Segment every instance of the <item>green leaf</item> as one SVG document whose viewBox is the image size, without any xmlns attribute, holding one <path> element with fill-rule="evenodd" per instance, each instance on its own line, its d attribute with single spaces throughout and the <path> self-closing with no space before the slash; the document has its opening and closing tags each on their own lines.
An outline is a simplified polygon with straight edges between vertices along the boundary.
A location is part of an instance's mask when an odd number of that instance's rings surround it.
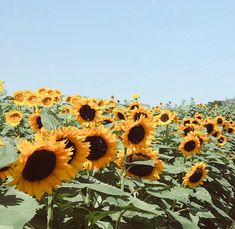
<svg viewBox="0 0 235 229">
<path fill-rule="evenodd" d="M 22 229 L 25 223 L 27 223 L 36 213 L 37 209 L 41 208 L 40 207 L 36 200 L 29 196 L 12 188 L 10 188 L 5 194 L 0 197 L 0 225 L 5 225 L 9 227 L 10 228 L 18 229 Z"/>
<path fill-rule="evenodd" d="M 155 190 L 152 189 L 147 191 L 151 195 L 159 198 L 168 199 L 179 201 L 185 203 L 187 203 L 189 198 L 189 196 L 191 192 L 191 190 L 181 187 L 174 187 L 174 188 L 168 191 L 166 190 L 163 191 Z"/>
<path fill-rule="evenodd" d="M 1 146 L 0 149 L 0 169 L 5 167 L 16 161 L 18 157 L 17 149 L 14 145 L 6 144 L 5 146 Z"/>
<path fill-rule="evenodd" d="M 193 197 L 197 198 L 197 199 L 205 202 L 212 203 L 211 195 L 210 194 L 205 188 L 202 187 L 198 187 L 194 190 L 196 190 L 195 194 L 193 191 L 190 195 Z"/>
<path fill-rule="evenodd" d="M 148 165 L 153 167 L 155 163 L 155 161 L 151 160 L 148 160 L 144 161 L 136 161 L 129 163 L 129 162 L 125 164 L 131 165 L 133 164 L 136 165 Z"/>
<path fill-rule="evenodd" d="M 51 131 L 52 130 L 54 130 L 60 127 L 61 125 L 61 121 L 55 113 L 49 110 L 44 109 L 41 113 L 41 115 L 40 115 L 43 126 L 45 128 Z"/>
<path fill-rule="evenodd" d="M 171 216 L 172 214 L 172 218 L 173 217 L 182 225 L 183 229 L 200 229 L 195 222 L 194 220 L 194 222 L 188 219 L 181 216 L 180 215 L 179 213 L 175 212 L 168 210 L 170 211 L 168 211 Z"/>
</svg>

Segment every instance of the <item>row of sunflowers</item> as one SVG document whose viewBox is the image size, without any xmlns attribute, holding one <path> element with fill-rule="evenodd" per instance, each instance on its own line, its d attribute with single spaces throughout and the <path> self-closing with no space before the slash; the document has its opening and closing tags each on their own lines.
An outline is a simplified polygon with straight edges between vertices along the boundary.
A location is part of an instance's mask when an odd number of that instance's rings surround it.
<svg viewBox="0 0 235 229">
<path fill-rule="evenodd" d="M 16 91 L 8 97 L 2 80 L 0 86 L 0 190 L 2 206 L 0 206 L 0 225 L 11 226 L 18 228 L 105 228 L 113 229 L 140 228 L 231 228 L 235 220 L 235 198 L 234 194 L 235 172 L 234 160 L 235 148 L 235 111 L 233 105 L 224 104 L 220 106 L 214 105 L 197 104 L 193 101 L 176 106 L 168 104 L 151 107 L 140 102 L 138 94 L 133 95 L 130 101 L 121 102 L 112 97 L 108 100 L 90 98 L 79 95 L 64 96 L 60 90 L 42 87 L 35 91 L 27 90 Z"/>
</svg>

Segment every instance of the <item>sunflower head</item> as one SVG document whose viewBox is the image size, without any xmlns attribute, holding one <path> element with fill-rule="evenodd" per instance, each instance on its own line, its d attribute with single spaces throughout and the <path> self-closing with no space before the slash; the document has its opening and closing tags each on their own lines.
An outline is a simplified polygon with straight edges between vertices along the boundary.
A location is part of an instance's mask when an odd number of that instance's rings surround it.
<svg viewBox="0 0 235 229">
<path fill-rule="evenodd" d="M 19 105 L 23 105 L 24 104 L 25 92 L 26 91 L 15 91 L 13 94 L 12 98 L 13 98 L 14 103 L 15 103 Z"/>
<path fill-rule="evenodd" d="M 183 177 L 183 182 L 184 186 L 189 186 L 191 188 L 198 187 L 196 186 L 203 185 L 203 179 L 205 179 L 208 172 L 209 171 L 205 169 L 205 163 L 203 162 L 199 162 L 201 163 L 196 163 L 190 170 L 186 175 L 187 176 Z"/>
<path fill-rule="evenodd" d="M 40 116 L 42 111 L 40 110 L 35 111 L 37 112 L 32 113 L 29 117 L 28 122 L 29 120 L 29 124 L 32 130 L 35 130 L 33 131 L 37 132 L 43 128 L 43 125 L 41 120 L 41 116 Z"/>
<path fill-rule="evenodd" d="M 223 125 L 225 120 L 224 119 L 222 116 L 217 116 L 215 119 L 216 124 L 222 126 Z"/>
<path fill-rule="evenodd" d="M 45 107 L 52 107 L 50 106 L 54 105 L 54 100 L 53 96 L 49 95 L 44 95 L 46 96 L 41 97 L 40 102 L 41 105 Z"/>
<path fill-rule="evenodd" d="M 180 144 L 178 148 L 181 153 L 186 157 L 199 153 L 201 150 L 201 145 L 199 140 L 197 136 L 194 135 L 196 134 L 191 133 L 184 137 L 182 142 Z"/>
<path fill-rule="evenodd" d="M 127 119 L 126 114 L 126 109 L 124 108 L 114 108 L 112 111 L 113 115 L 114 113 L 115 118 L 117 121 L 126 120 Z"/>
<path fill-rule="evenodd" d="M 157 120 L 159 125 L 167 125 L 173 121 L 175 117 L 175 113 L 174 115 L 171 111 L 167 110 L 162 110 L 160 114 L 157 116 Z"/>
<path fill-rule="evenodd" d="M 147 147 L 151 145 L 152 140 L 154 137 L 154 129 L 155 127 L 152 121 L 146 118 L 142 117 L 140 117 L 140 119 L 134 122 L 132 121 L 128 121 L 124 123 L 123 123 L 121 128 L 124 132 L 122 136 L 124 146 L 128 147 L 137 148 Z"/>
<path fill-rule="evenodd" d="M 62 127 L 64 128 L 56 129 L 49 134 L 55 136 L 57 142 L 63 141 L 65 145 L 65 149 L 71 149 L 72 154 L 71 155 L 68 164 L 71 165 L 71 173 L 74 178 L 77 172 L 77 171 L 82 169 L 83 165 L 84 161 L 85 162 L 89 152 L 89 143 L 84 142 L 85 138 L 85 137 L 80 134 L 80 130 L 75 127 Z"/>
<path fill-rule="evenodd" d="M 84 129 L 79 133 L 84 136 L 85 136 L 85 138 L 84 142 L 89 143 L 89 153 L 87 157 L 87 161 L 83 164 L 85 169 L 90 170 L 94 170 L 92 169 L 98 170 L 106 166 L 110 163 L 115 160 L 116 156 L 116 152 L 117 142 L 116 136 L 108 129 L 101 125 L 97 128 Z"/>
<path fill-rule="evenodd" d="M 14 127 L 18 125 L 19 125 L 20 121 L 21 121 L 23 116 L 21 112 L 16 110 L 11 110 L 13 111 L 8 111 L 10 112 L 6 113 L 5 117 L 6 121 L 7 124 Z"/>
<path fill-rule="evenodd" d="M 216 122 L 212 119 L 209 118 L 207 119 L 202 122 L 202 126 L 206 129 L 208 135 L 210 135 L 214 133 L 216 128 Z"/>
<path fill-rule="evenodd" d="M 125 162 L 126 170 L 126 176 L 130 176 L 135 178 L 152 180 L 156 180 L 160 179 L 159 174 L 162 173 L 163 167 L 163 163 L 162 161 L 158 159 L 158 152 L 150 149 L 151 148 L 144 148 L 141 150 L 136 150 L 128 148 L 126 155 L 126 163 L 124 160 L 124 152 L 120 151 L 118 155 L 118 158 L 116 162 L 121 169 L 124 165 Z M 149 161 L 150 159 L 153 163 L 152 165 L 140 164 L 133 164 L 136 162 L 142 162 Z"/>
<path fill-rule="evenodd" d="M 139 120 L 142 115 L 145 119 L 146 118 L 152 119 L 153 118 L 151 113 L 150 110 L 143 108 L 137 108 L 130 111 L 130 113 L 131 120 L 132 120 L 136 121 Z"/>
<path fill-rule="evenodd" d="M 23 140 L 21 140 L 18 146 L 19 153 L 20 152 L 16 167 L 13 174 L 13 180 L 11 184 L 16 186 L 19 190 L 29 194 L 29 195 L 36 196 L 37 199 L 41 199 L 44 192 L 51 194 L 53 189 L 57 188 L 57 185 L 61 184 L 62 180 L 70 180 L 72 176 L 71 177 L 70 170 L 71 166 L 67 163 L 70 157 L 71 153 L 71 149 L 65 149 L 65 142 L 56 142 L 56 138 L 42 138 L 38 135 L 33 143 Z"/>
<path fill-rule="evenodd" d="M 84 98 L 79 101 L 77 106 L 74 107 L 73 112 L 76 116 L 77 117 L 77 121 L 84 126 L 92 126 L 96 125 L 97 121 L 99 121 L 100 117 L 100 111 L 98 107 L 93 101 L 92 99 Z"/>
<path fill-rule="evenodd" d="M 226 144 L 227 140 L 226 136 L 222 135 L 221 135 L 217 138 L 218 144 L 218 145 L 222 147 Z"/>
</svg>

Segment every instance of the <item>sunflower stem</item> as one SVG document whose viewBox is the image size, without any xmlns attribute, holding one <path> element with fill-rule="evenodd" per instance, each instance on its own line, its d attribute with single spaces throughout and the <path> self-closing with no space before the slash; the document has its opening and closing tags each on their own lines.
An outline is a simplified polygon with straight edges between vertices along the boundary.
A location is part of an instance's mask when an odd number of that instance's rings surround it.
<svg viewBox="0 0 235 229">
<path fill-rule="evenodd" d="M 126 149 L 125 147 L 124 154 L 124 161 L 121 173 L 121 182 L 120 180 L 121 184 L 121 190 L 124 191 L 125 183 L 126 168 L 126 152 L 127 154 Z"/>
<path fill-rule="evenodd" d="M 48 198 L 47 213 L 47 229 L 53 229 L 53 194 L 54 193 L 50 194 L 49 193 Z"/>
</svg>

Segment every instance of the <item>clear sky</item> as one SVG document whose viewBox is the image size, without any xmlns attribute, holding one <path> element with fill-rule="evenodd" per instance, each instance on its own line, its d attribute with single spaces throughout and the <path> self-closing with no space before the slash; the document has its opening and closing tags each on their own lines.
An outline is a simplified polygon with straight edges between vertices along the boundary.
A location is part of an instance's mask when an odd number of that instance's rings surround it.
<svg viewBox="0 0 235 229">
<path fill-rule="evenodd" d="M 18 89 L 35 89 L 41 86 L 59 88 L 66 94 L 79 94 L 91 97 L 97 97 L 106 99 L 113 95 L 118 99 L 128 99 L 134 93 L 140 93 L 142 101 L 152 105 L 169 101 L 179 103 L 184 99 L 189 100 L 192 96 L 198 102 L 207 102 L 211 100 L 235 97 L 235 0 L 88 0 L 42 0 L 38 1 L 28 0 L 0 0 L 0 79 L 4 80 L 9 94 Z"/>
</svg>

